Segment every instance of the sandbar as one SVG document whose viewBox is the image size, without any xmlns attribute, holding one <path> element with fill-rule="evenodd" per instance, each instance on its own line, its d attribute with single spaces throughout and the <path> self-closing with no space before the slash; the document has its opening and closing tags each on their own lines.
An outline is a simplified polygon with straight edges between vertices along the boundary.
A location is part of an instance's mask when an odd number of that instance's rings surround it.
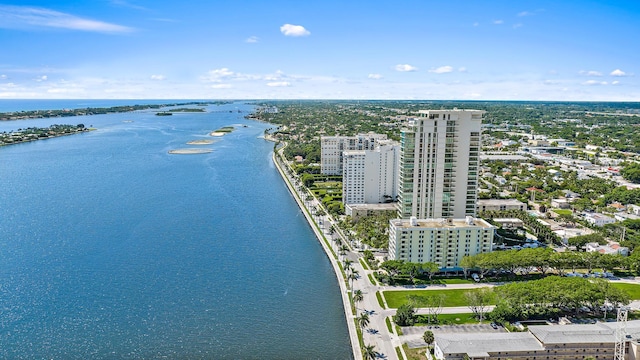
<svg viewBox="0 0 640 360">
<path fill-rule="evenodd" d="M 204 154 L 213 152 L 213 150 L 211 149 L 175 149 L 173 150 L 169 150 L 168 154 Z"/>
<path fill-rule="evenodd" d="M 195 140 L 187 142 L 188 145 L 206 145 L 214 143 L 214 141 L 212 140 Z"/>
<path fill-rule="evenodd" d="M 227 133 L 225 132 L 219 132 L 215 131 L 210 133 L 210 136 L 216 136 L 218 137 L 223 136 Z"/>
</svg>

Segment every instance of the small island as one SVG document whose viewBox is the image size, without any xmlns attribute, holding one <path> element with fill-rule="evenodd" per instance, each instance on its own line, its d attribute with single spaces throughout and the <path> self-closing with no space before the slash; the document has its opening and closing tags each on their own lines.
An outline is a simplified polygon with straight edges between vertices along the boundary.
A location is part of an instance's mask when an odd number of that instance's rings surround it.
<svg viewBox="0 0 640 360">
<path fill-rule="evenodd" d="M 73 125 L 63 124 L 65 125 L 55 124 L 45 128 L 31 127 L 14 131 L 0 133 L 0 146 L 20 143 L 46 139 L 90 131 L 96 129 L 90 129 L 85 127 L 84 124 Z"/>
<path fill-rule="evenodd" d="M 174 115 L 170 112 L 158 112 L 154 115 L 159 116 L 171 116 Z"/>
<path fill-rule="evenodd" d="M 232 126 L 225 126 L 210 133 L 210 136 L 215 136 L 220 137 L 218 136 L 223 136 L 228 133 L 232 132 L 234 129 L 234 127 Z"/>
<path fill-rule="evenodd" d="M 192 149 L 179 149 L 169 150 L 168 154 L 184 154 L 182 155 L 188 154 L 186 155 L 193 154 L 204 154 L 213 152 L 213 150 L 211 149 L 196 149 L 190 148 Z"/>
<path fill-rule="evenodd" d="M 189 145 L 207 145 L 212 144 L 215 142 L 212 140 L 193 140 L 186 143 Z"/>
</svg>

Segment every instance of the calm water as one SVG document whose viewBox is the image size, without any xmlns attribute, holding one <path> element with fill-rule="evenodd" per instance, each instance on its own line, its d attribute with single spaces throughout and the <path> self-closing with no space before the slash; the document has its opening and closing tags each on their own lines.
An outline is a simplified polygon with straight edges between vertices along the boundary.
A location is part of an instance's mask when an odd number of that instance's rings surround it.
<svg viewBox="0 0 640 360">
<path fill-rule="evenodd" d="M 159 358 L 180 359 L 203 358 L 228 359 L 341 359 L 352 358 L 338 286 L 329 262 L 270 161 L 273 144 L 258 138 L 269 125 L 246 120 L 235 109 L 250 110 L 250 105 L 237 104 L 208 107 L 219 112 L 158 117 L 148 112 L 0 123 L 0 131 L 54 123 L 91 124 L 99 131 L 0 148 L 0 359 L 140 359 Z M 185 144 L 189 140 L 210 139 L 208 132 L 227 125 L 236 125 L 236 131 L 202 147 L 215 150 L 207 155 L 169 155 L 168 149 L 198 147 Z"/>
</svg>

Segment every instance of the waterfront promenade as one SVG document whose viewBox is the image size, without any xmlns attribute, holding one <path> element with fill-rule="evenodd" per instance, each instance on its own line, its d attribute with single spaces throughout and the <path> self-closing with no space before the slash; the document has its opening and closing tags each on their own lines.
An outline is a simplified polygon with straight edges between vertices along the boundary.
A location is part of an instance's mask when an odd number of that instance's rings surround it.
<svg viewBox="0 0 640 360">
<path fill-rule="evenodd" d="M 370 322 L 362 331 L 363 345 L 374 345 L 378 358 L 398 360 L 407 359 L 402 346 L 404 342 L 416 343 L 422 341 L 415 331 L 402 335 L 398 335 L 393 320 L 396 310 L 385 303 L 382 307 L 376 295 L 378 292 L 411 289 L 406 287 L 384 286 L 370 282 L 374 271 L 363 266 L 362 254 L 355 250 L 338 227 L 337 221 L 324 211 L 324 215 L 318 215 L 318 210 L 325 210 L 320 203 L 302 184 L 288 163 L 282 161 L 281 149 L 273 153 L 273 161 L 291 193 L 298 204 L 323 248 L 333 267 L 339 284 L 352 347 L 355 359 L 362 359 L 363 355 L 358 336 L 355 318 L 364 312 L 368 312 Z M 350 284 L 345 277 L 341 264 L 346 259 L 352 260 L 351 265 L 360 276 Z M 448 284 L 446 289 L 472 289 L 481 287 L 494 286 L 490 284 Z M 363 294 L 363 300 L 355 304 L 355 314 L 351 306 L 350 294 L 351 290 L 361 290 Z M 441 310 L 443 314 L 467 313 L 471 310 L 467 307 L 446 307 Z M 333 241 L 334 237 L 338 237 L 351 249 L 344 256 L 339 254 L 337 242 Z M 429 291 L 443 290 L 442 286 L 432 286 L 420 290 Z M 426 314 L 428 310 L 417 308 L 416 314 Z M 391 332 L 386 324 L 387 318 L 391 326 Z M 336 230 L 332 234 L 331 227 Z M 398 357 L 399 352 L 403 358 Z"/>
<path fill-rule="evenodd" d="M 395 314 L 395 310 L 386 310 L 377 302 L 376 293 L 379 288 L 368 280 L 368 276 L 372 271 L 364 268 L 359 259 L 363 256 L 352 249 L 349 243 L 339 230 L 331 235 L 329 228 L 338 229 L 337 221 L 328 215 L 316 216 L 317 210 L 323 207 L 306 189 L 295 176 L 289 164 L 283 161 L 280 154 L 282 149 L 273 155 L 273 161 L 290 191 L 304 214 L 331 262 L 336 274 L 339 283 L 353 351 L 355 359 L 362 359 L 363 355 L 359 340 L 355 320 L 356 316 L 366 311 L 369 315 L 370 323 L 362 332 L 363 341 L 364 345 L 374 345 L 379 358 L 394 360 L 398 358 L 395 347 L 401 347 L 400 338 L 394 333 L 390 333 L 385 322 L 386 316 Z M 351 250 L 343 257 L 352 261 L 351 265 L 360 275 L 352 284 L 352 289 L 361 290 L 364 296 L 363 300 L 356 304 L 356 314 L 352 311 L 350 296 L 351 289 L 348 284 L 341 267 L 336 243 L 331 241 L 334 236 L 340 236 L 342 240 Z"/>
</svg>

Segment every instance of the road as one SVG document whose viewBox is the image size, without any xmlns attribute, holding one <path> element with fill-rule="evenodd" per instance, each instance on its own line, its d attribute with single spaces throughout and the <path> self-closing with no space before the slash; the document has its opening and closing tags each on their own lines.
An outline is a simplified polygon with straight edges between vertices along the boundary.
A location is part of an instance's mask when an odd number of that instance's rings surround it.
<svg viewBox="0 0 640 360">
<path fill-rule="evenodd" d="M 406 290 L 410 288 L 387 286 L 381 286 L 371 283 L 368 275 L 373 273 L 373 270 L 365 269 L 360 261 L 361 255 L 339 230 L 336 219 L 330 216 L 319 201 L 303 186 L 291 169 L 290 165 L 276 160 L 281 174 L 287 178 L 289 189 L 296 194 L 298 203 L 302 207 L 306 217 L 324 248 L 337 273 L 341 270 L 337 267 L 338 262 L 345 264 L 343 260 L 348 259 L 352 262 L 350 266 L 360 276 L 352 283 L 348 283 L 343 276 L 337 276 L 343 296 L 343 303 L 348 319 L 347 323 L 354 352 L 356 358 L 362 358 L 354 322 L 355 318 L 366 312 L 369 316 L 369 323 L 362 331 L 364 345 L 374 345 L 378 354 L 378 358 L 394 360 L 398 358 L 395 348 L 399 347 L 402 351 L 403 342 L 411 341 L 415 343 L 415 335 L 408 338 L 402 337 L 395 333 L 395 326 L 389 331 L 386 322 L 387 317 L 393 325 L 392 317 L 397 310 L 384 308 L 379 304 L 376 295 L 377 291 L 398 290 Z M 351 289 L 363 291 L 363 301 L 356 303 L 356 313 L 352 313 L 349 301 L 351 294 Z M 446 286 L 447 289 L 470 289 L 489 286 L 485 284 L 456 284 Z M 333 241 L 334 237 L 338 237 L 351 249 L 345 255 L 339 255 L 337 243 Z M 470 313 L 469 307 L 451 307 L 443 309 L 442 313 Z M 426 291 L 443 289 L 443 286 L 434 286 L 423 289 Z M 417 314 L 425 314 L 427 309 L 417 309 Z M 331 227 L 338 230 L 332 234 L 330 231 Z M 319 209 L 321 214 L 325 215 L 318 215 Z M 275 155 L 274 160 L 279 158 Z M 327 239 L 326 243 L 323 238 Z"/>
</svg>

